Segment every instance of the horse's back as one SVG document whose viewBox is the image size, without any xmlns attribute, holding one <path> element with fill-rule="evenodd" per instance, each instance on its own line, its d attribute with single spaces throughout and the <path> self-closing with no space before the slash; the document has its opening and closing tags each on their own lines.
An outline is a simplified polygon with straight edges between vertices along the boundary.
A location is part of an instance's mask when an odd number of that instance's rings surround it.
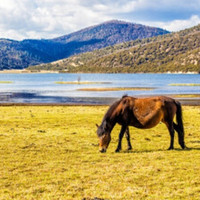
<svg viewBox="0 0 200 200">
<path fill-rule="evenodd" d="M 123 100 L 126 104 L 129 108 L 135 117 L 132 119 L 137 119 L 140 125 L 139 126 L 136 122 L 136 120 L 132 120 L 131 124 L 137 124 L 136 126 L 138 127 L 145 128 L 149 128 L 153 127 L 159 123 L 161 121 L 165 121 L 166 117 L 167 119 L 169 115 L 174 115 L 176 111 L 175 100 L 171 98 L 163 96 L 159 96 L 155 97 L 141 98 L 125 97 Z"/>
<path fill-rule="evenodd" d="M 170 105 L 171 104 L 175 104 L 175 100 L 172 98 L 165 96 L 159 96 L 143 98 L 136 98 L 127 96 L 126 98 L 125 96 L 123 100 L 127 101 L 128 100 L 130 106 L 133 105 L 136 107 L 146 108 L 149 107 L 157 108 L 168 105 L 168 104 Z"/>
</svg>

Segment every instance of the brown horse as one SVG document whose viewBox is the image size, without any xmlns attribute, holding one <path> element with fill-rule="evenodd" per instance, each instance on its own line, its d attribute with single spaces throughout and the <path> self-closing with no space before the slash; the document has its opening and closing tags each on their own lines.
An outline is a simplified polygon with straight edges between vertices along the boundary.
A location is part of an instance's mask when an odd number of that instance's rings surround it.
<svg viewBox="0 0 200 200">
<path fill-rule="evenodd" d="M 133 126 L 137 128 L 144 129 L 155 127 L 160 121 L 164 123 L 167 127 L 171 137 L 170 145 L 169 150 L 174 148 L 174 128 L 178 133 L 178 137 L 180 146 L 184 149 L 185 148 L 184 135 L 184 131 L 182 117 L 182 111 L 181 104 L 177 101 L 171 98 L 163 96 L 154 97 L 146 98 L 136 98 L 128 96 L 123 96 L 120 100 L 115 102 L 108 110 L 105 115 L 100 126 L 97 125 L 98 129 L 97 130 L 97 134 L 99 138 L 99 148 L 100 152 L 105 152 L 111 140 L 111 136 L 110 135 L 112 130 L 117 123 L 121 125 L 121 130 L 119 134 L 119 140 L 116 152 L 119 152 L 121 149 L 121 141 L 125 133 L 127 139 L 128 145 L 128 150 L 132 149 L 130 139 L 129 130 L 128 126 Z M 173 120 L 176 113 L 176 117 L 177 125 Z"/>
</svg>

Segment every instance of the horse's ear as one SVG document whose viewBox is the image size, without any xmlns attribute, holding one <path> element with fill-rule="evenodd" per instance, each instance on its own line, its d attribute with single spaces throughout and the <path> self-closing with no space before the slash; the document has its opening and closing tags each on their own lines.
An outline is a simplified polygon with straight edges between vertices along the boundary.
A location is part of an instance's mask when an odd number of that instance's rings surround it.
<svg viewBox="0 0 200 200">
<path fill-rule="evenodd" d="M 102 124 L 103 131 L 104 130 L 108 129 L 107 128 L 107 119 L 105 119 Z"/>
<path fill-rule="evenodd" d="M 100 125 L 96 124 L 97 128 L 99 128 L 99 126 Z"/>
</svg>

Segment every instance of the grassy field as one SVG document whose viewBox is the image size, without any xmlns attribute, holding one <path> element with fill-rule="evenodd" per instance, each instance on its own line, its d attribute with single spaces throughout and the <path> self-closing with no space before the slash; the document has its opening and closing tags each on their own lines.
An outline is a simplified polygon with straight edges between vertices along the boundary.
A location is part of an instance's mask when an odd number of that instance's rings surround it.
<svg viewBox="0 0 200 200">
<path fill-rule="evenodd" d="M 117 145 L 118 132 L 120 127 L 116 126 L 112 133 L 112 140 L 110 145 L 106 154 L 102 154 L 98 152 L 98 140 L 95 132 L 96 128 L 95 123 L 100 123 L 104 114 L 108 107 L 103 106 L 11 106 L 4 107 L 0 107 L 1 118 L 0 121 L 0 199 L 37 200 L 37 199 L 52 200 L 64 200 L 81 199 L 90 200 L 94 199 L 121 200 L 146 199 L 152 200 L 172 199 L 170 200 L 183 199 L 200 199 L 200 107 L 183 107 L 183 113 L 185 129 L 185 136 L 186 144 L 190 149 L 182 151 L 177 143 L 177 134 L 175 140 L 175 150 L 170 151 L 166 150 L 169 146 L 169 135 L 165 126 L 161 123 L 155 128 L 147 130 L 141 130 L 134 128 L 130 129 L 133 150 L 128 152 L 125 138 L 123 141 L 121 153 L 113 153 Z"/>
</svg>

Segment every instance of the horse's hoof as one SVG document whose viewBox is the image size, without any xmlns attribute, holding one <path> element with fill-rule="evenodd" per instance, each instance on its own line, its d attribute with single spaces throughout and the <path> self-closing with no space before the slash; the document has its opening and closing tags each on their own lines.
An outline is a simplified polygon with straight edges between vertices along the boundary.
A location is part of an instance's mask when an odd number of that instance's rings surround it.
<svg viewBox="0 0 200 200">
<path fill-rule="evenodd" d="M 175 148 L 172 147 L 170 147 L 166 150 L 173 150 Z"/>
<path fill-rule="evenodd" d="M 184 144 L 184 148 L 182 145 L 182 149 L 189 150 L 190 148 L 185 145 Z"/>
<path fill-rule="evenodd" d="M 186 145 L 184 144 L 182 144 L 181 147 L 183 149 L 187 149 Z"/>
<path fill-rule="evenodd" d="M 127 151 L 128 150 L 132 150 L 132 147 L 128 147 Z"/>
<path fill-rule="evenodd" d="M 115 151 L 116 153 L 120 152 L 120 149 L 116 149 Z"/>
</svg>

